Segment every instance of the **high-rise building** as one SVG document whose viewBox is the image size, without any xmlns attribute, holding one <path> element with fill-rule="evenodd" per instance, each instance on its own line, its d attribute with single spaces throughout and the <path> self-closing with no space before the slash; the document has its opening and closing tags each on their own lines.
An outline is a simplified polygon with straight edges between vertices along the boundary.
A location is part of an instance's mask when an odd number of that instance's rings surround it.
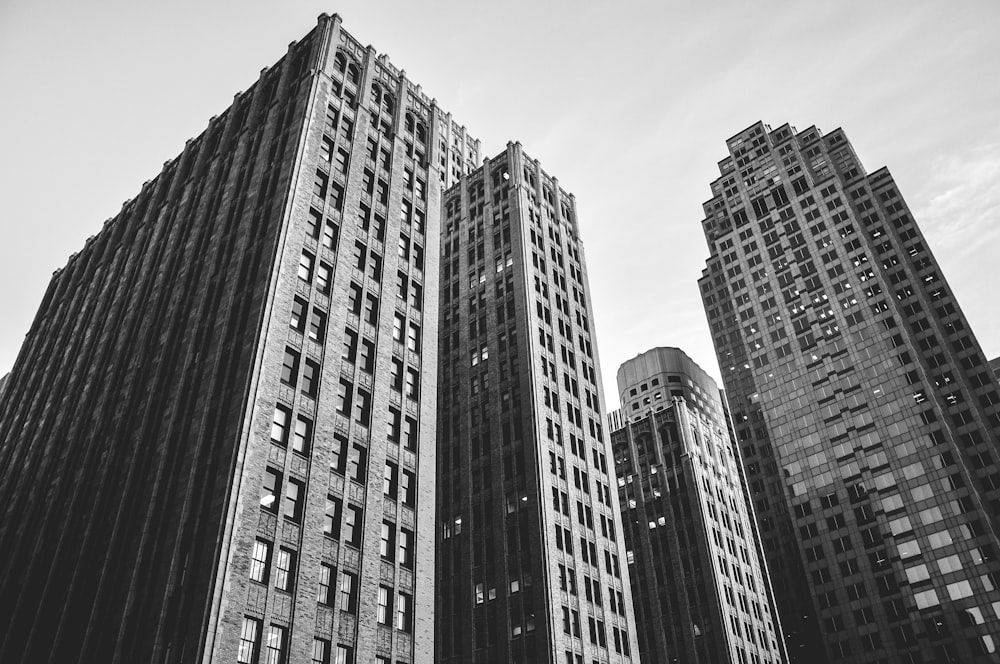
<svg viewBox="0 0 1000 664">
<path fill-rule="evenodd" d="M 433 657 L 435 444 L 439 222 L 442 190 L 479 162 L 479 144 L 390 62 L 343 30 L 339 17 L 322 15 L 314 29 L 207 126 L 55 274 L 11 374 L 0 418 L 0 662 L 285 662 L 430 662 Z"/>
<path fill-rule="evenodd" d="M 781 634 L 774 611 L 767 572 L 761 560 L 755 521 L 747 500 L 741 459 L 733 444 L 722 398 L 714 380 L 681 350 L 659 346 L 623 363 L 616 374 L 622 409 L 611 414 L 609 420 L 635 612 L 640 660 L 661 663 L 755 662 L 761 664 L 786 662 Z"/>
<path fill-rule="evenodd" d="M 884 167 L 868 175 L 840 128 L 824 136 L 815 126 L 799 133 L 786 124 L 775 131 L 759 122 L 731 138 L 702 221 L 711 252 L 700 285 L 746 470 L 790 653 L 795 662 L 996 662 L 1000 625 L 1000 472 L 997 465 L 1000 430 L 998 386 L 964 315 L 889 172 Z"/>
<path fill-rule="evenodd" d="M 559 664 L 621 663 L 634 661 L 636 641 L 613 467 L 609 464 L 600 371 L 591 316 L 592 309 L 574 199 L 514 142 L 444 194 L 441 243 L 438 445 L 438 495 L 437 662 L 458 664 L 504 662 Z"/>
</svg>

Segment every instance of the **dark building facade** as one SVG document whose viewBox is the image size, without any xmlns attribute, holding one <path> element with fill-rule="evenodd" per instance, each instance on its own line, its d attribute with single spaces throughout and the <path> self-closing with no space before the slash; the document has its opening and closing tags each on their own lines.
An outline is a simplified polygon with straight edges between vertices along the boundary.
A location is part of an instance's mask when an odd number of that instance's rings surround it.
<svg viewBox="0 0 1000 664">
<path fill-rule="evenodd" d="M 438 497 L 437 662 L 452 663 L 585 664 L 634 662 L 636 638 L 614 477 L 604 425 L 604 407 L 585 262 L 577 224 L 575 200 L 514 142 L 445 193 L 441 240 L 438 447 Z"/>
<path fill-rule="evenodd" d="M 652 349 L 622 364 L 617 375 L 622 408 L 609 418 L 636 619 L 640 658 L 645 662 L 776 664 L 786 661 L 781 635 L 772 603 L 768 574 L 761 560 L 755 521 L 746 499 L 745 480 L 738 450 L 733 445 L 720 392 L 712 379 L 680 349 L 663 347 Z"/>
<path fill-rule="evenodd" d="M 322 15 L 316 26 L 171 161 L 54 275 L 10 376 L 0 414 L 0 662 L 286 662 L 405 662 L 431 662 L 433 649 L 435 441 L 440 193 L 479 161 L 479 144 L 385 58 L 343 31 L 339 17 Z"/>
<path fill-rule="evenodd" d="M 1000 629 L 999 550 L 1000 474 L 997 464 L 1000 424 L 998 387 L 967 321 L 887 169 L 867 174 L 841 129 L 824 135 L 814 127 L 798 132 L 786 125 L 773 130 L 759 122 L 731 138 L 702 221 L 711 254 L 700 283 L 767 556 L 782 622 L 793 662 L 994 662 Z"/>
</svg>

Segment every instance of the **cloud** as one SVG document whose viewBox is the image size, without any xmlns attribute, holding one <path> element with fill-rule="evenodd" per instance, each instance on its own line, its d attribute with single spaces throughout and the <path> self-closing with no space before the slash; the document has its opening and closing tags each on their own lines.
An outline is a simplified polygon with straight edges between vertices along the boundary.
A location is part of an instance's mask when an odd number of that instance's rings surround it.
<svg viewBox="0 0 1000 664">
<path fill-rule="evenodd" d="M 926 202 L 915 212 L 924 231 L 933 246 L 947 252 L 966 256 L 980 250 L 984 244 L 984 239 L 997 233 L 1000 219 L 1000 187 L 996 186 L 1000 178 L 1000 142 L 991 142 L 973 148 L 971 152 L 961 155 L 951 155 L 938 159 L 925 191 Z"/>
</svg>

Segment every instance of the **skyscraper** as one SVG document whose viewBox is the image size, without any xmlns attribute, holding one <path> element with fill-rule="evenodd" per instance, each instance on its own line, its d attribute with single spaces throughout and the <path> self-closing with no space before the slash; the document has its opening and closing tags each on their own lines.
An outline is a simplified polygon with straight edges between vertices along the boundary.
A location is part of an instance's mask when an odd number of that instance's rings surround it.
<svg viewBox="0 0 1000 664">
<path fill-rule="evenodd" d="M 733 445 L 722 399 L 715 381 L 680 349 L 661 347 L 647 351 L 621 365 L 617 377 L 622 409 L 612 414 L 610 435 L 613 449 L 641 657 L 642 661 L 663 663 L 752 662 L 764 664 L 786 662 L 781 634 L 773 608 L 768 574 L 760 559 L 755 520 L 746 500 L 745 480 L 738 450 Z"/>
<path fill-rule="evenodd" d="M 759 122 L 731 138 L 702 221 L 711 254 L 700 284 L 771 570 L 776 570 L 775 589 L 791 656 L 797 661 L 902 662 L 995 661 L 1000 628 L 998 533 L 1000 482 L 997 461 L 1000 424 L 998 386 L 941 270 L 886 168 L 867 174 L 841 129 L 824 135 L 814 127 L 798 133 L 786 124 L 775 131 Z"/>
<path fill-rule="evenodd" d="M 591 303 L 574 199 L 514 142 L 445 193 L 441 243 L 438 445 L 438 604 L 437 661 L 458 664 L 503 662 L 576 664 L 633 662 L 636 641 L 613 469 L 609 464 L 599 363 L 593 332 Z"/>
<path fill-rule="evenodd" d="M 295 662 L 431 662 L 433 649 L 435 442 L 439 220 L 442 189 L 479 163 L 479 144 L 390 62 L 343 31 L 339 17 L 322 15 L 316 27 L 218 116 L 54 276 L 11 374 L 0 419 L 0 660 L 7 662 L 283 662 L 293 652 Z"/>
</svg>

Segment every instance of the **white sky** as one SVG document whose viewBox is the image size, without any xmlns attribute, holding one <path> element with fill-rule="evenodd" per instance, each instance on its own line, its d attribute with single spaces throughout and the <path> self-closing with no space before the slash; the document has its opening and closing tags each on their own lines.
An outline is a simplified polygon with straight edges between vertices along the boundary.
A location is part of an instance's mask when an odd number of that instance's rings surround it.
<svg viewBox="0 0 1000 664">
<path fill-rule="evenodd" d="M 1000 236 L 1000 2 L 776 2 L 558 1 L 320 2 L 93 0 L 89 1 L 5 0 L 0 4 L 0 221 L 0 375 L 9 371 L 53 271 L 151 178 L 221 111 L 324 12 L 340 12 L 347 31 L 384 53 L 483 142 L 484 153 L 492 157 L 515 139 L 570 191 L 576 193 L 595 306 L 594 313 L 609 408 L 618 401 L 614 375 L 620 363 L 656 345 L 678 345 L 717 378 L 718 369 L 696 283 L 708 253 L 699 221 L 728 138 L 755 121 L 828 131 L 842 125 L 868 170 L 889 166 L 989 358 L 1000 354 L 1000 315 L 995 294 Z"/>
</svg>

